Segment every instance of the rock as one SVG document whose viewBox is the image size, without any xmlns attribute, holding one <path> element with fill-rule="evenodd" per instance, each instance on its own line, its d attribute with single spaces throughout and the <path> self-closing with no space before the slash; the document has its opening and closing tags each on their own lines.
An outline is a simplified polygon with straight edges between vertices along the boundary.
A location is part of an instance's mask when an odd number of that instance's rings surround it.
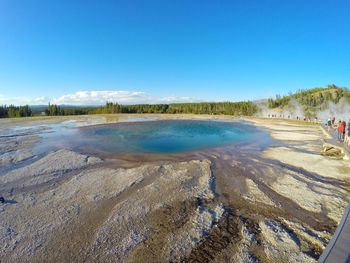
<svg viewBox="0 0 350 263">
<path fill-rule="evenodd" d="M 333 145 L 329 144 L 324 144 L 323 146 L 323 150 L 322 155 L 333 157 L 343 157 L 344 155 L 344 153 L 342 149 Z"/>
</svg>

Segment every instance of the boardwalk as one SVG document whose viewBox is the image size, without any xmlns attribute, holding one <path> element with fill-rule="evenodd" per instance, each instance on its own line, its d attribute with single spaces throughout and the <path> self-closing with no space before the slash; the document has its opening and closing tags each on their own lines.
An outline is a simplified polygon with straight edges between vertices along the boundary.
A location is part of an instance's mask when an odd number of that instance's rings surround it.
<svg viewBox="0 0 350 263">
<path fill-rule="evenodd" d="M 350 263 L 350 203 L 345 211 L 342 219 L 332 239 L 324 251 L 320 258 L 318 262 L 321 263 Z"/>
</svg>

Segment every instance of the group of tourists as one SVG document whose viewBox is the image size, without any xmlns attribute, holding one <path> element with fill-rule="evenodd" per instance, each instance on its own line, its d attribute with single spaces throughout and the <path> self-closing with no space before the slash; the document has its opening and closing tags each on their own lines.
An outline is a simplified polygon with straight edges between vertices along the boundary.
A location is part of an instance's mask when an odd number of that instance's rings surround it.
<svg viewBox="0 0 350 263">
<path fill-rule="evenodd" d="M 340 142 L 344 142 L 349 148 L 350 146 L 350 118 L 347 124 L 345 120 L 339 120 L 337 124 L 336 121 L 335 117 L 331 118 L 329 118 L 327 122 L 328 131 L 330 132 L 333 128 L 337 135 L 337 140 Z"/>
<path fill-rule="evenodd" d="M 320 122 L 318 118 L 317 117 L 313 118 L 307 117 L 300 117 L 298 116 L 294 117 L 290 115 L 278 114 L 280 115 L 276 114 L 268 114 L 267 116 L 268 118 L 272 118 L 289 119 L 302 120 L 304 121 L 318 123 Z"/>
</svg>

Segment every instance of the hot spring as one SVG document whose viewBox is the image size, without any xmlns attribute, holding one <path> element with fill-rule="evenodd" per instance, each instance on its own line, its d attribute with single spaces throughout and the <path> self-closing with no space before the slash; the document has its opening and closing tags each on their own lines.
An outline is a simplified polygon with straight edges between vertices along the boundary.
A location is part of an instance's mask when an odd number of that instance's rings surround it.
<svg viewBox="0 0 350 263">
<path fill-rule="evenodd" d="M 170 120 L 166 121 L 158 121 L 136 122 L 102 125 L 81 128 L 81 137 L 88 139 L 90 146 L 101 150 L 113 153 L 126 152 L 149 153 L 179 153 L 233 144 L 247 143 L 253 140 L 261 132 L 252 126 L 238 122 L 204 121 L 176 120 Z"/>
<path fill-rule="evenodd" d="M 235 121 L 191 120 L 158 120 L 156 121 L 142 121 L 95 125 L 82 127 L 78 127 L 61 125 L 53 128 L 51 132 L 43 136 L 42 151 L 53 150 L 60 148 L 67 148 L 81 151 L 82 152 L 97 152 L 109 154 L 178 154 L 232 145 L 236 146 L 254 144 L 258 141 L 260 146 L 266 137 L 266 133 L 258 128 L 245 122 Z"/>
</svg>

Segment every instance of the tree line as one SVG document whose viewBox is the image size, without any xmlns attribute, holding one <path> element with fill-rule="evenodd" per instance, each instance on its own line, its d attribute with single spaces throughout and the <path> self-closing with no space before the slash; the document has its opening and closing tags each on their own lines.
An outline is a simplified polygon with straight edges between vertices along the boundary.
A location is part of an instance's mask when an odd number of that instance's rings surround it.
<svg viewBox="0 0 350 263">
<path fill-rule="evenodd" d="M 248 101 L 246 102 L 218 102 L 208 103 L 204 102 L 198 103 L 188 103 L 166 104 L 150 104 L 128 105 L 121 105 L 117 103 L 107 102 L 104 106 L 94 107 L 71 107 L 61 106 L 54 104 L 49 104 L 44 113 L 48 116 L 80 115 L 95 114 L 131 113 L 157 113 L 162 114 L 166 113 L 171 114 L 209 114 L 220 115 L 218 114 L 233 115 L 252 116 L 258 111 L 254 103 Z M 18 107 L 12 106 L 2 106 L 0 109 L 0 114 L 2 109 L 6 109 L 11 108 L 11 114 L 1 114 L 0 117 L 18 117 L 29 116 L 33 115 L 29 106 L 22 106 Z M 19 114 L 12 114 L 12 108 L 21 109 Z M 23 114 L 23 109 L 27 109 L 27 115 Z"/>
<path fill-rule="evenodd" d="M 44 112 L 45 112 L 45 115 L 50 116 L 56 116 L 75 115 L 79 115 L 94 114 L 93 111 L 94 111 L 96 107 L 71 107 L 61 106 L 54 104 L 49 104 L 47 108 Z"/>
<path fill-rule="evenodd" d="M 23 106 L 19 106 L 9 105 L 10 106 L 4 105 L 0 106 L 0 118 L 6 118 L 23 117 L 27 117 L 32 116 L 32 112 L 31 108 L 27 105 Z"/>
<path fill-rule="evenodd" d="M 92 108 L 62 108 L 56 105 L 50 105 L 47 111 L 47 115 L 53 116 L 58 115 L 70 115 L 93 114 L 102 114 L 125 113 L 153 113 L 184 114 L 188 113 L 195 114 L 215 114 L 238 115 L 251 116 L 257 112 L 256 106 L 252 102 L 246 101 L 248 102 L 229 102 L 207 103 L 189 103 L 167 104 L 150 104 L 128 105 L 121 105 L 117 103 L 108 102 L 103 106 Z"/>
</svg>

